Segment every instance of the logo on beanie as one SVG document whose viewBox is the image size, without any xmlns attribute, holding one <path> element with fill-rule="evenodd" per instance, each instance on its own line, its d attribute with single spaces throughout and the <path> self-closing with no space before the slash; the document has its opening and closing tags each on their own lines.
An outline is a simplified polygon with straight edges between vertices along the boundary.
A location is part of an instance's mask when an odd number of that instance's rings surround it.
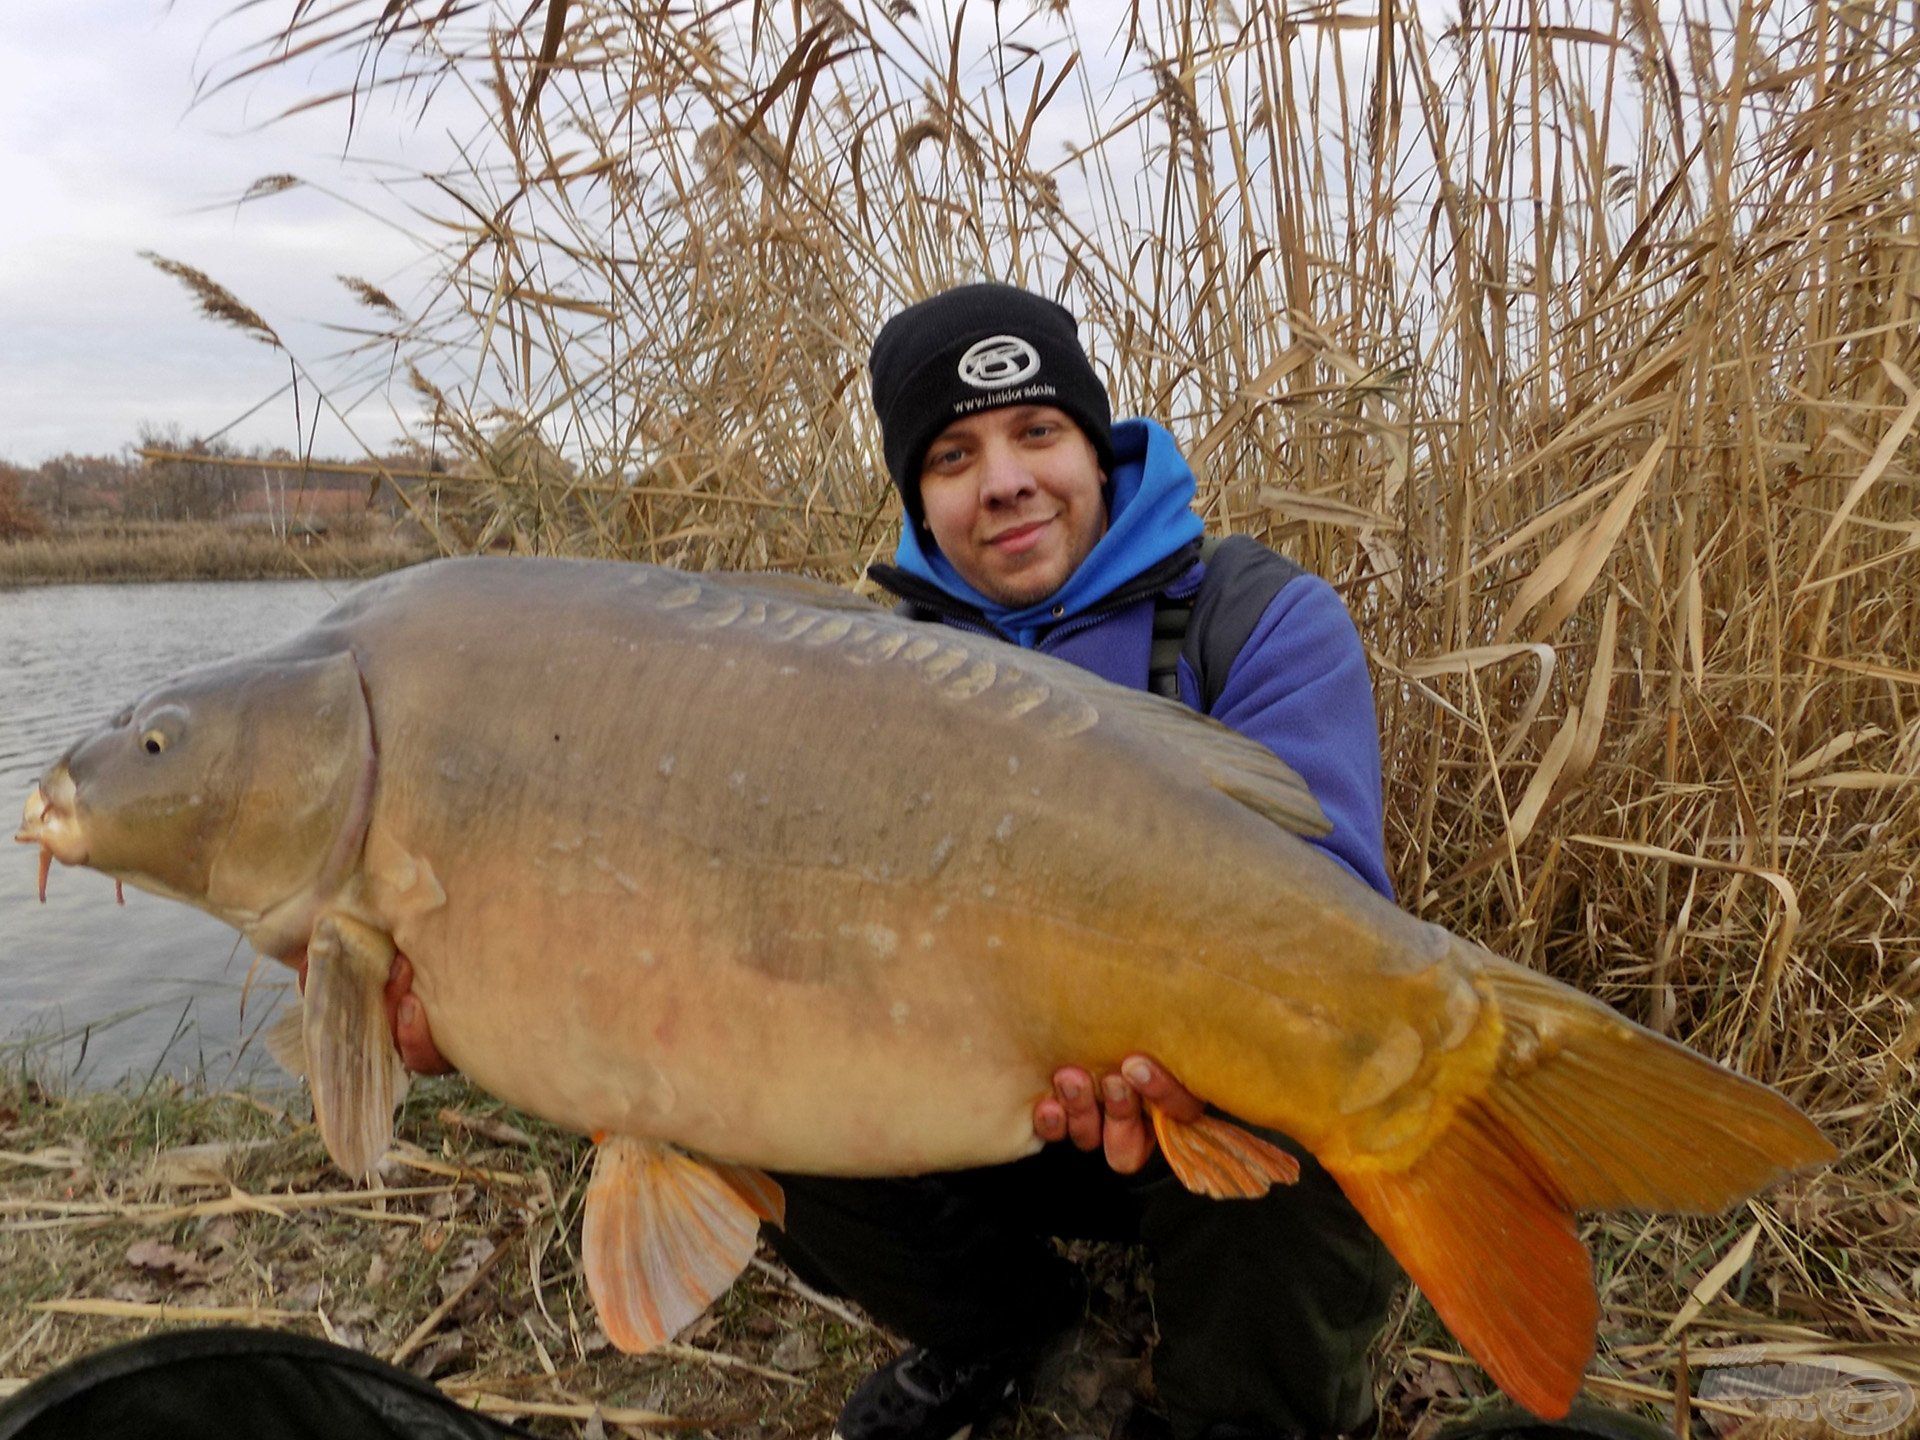
<svg viewBox="0 0 1920 1440">
<path fill-rule="evenodd" d="M 1028 379 L 1040 369 L 1040 356 L 1027 341 L 1013 335 L 999 335 L 982 340 L 970 347 L 960 358 L 957 369 L 960 380 L 977 389 L 999 389 Z"/>
</svg>

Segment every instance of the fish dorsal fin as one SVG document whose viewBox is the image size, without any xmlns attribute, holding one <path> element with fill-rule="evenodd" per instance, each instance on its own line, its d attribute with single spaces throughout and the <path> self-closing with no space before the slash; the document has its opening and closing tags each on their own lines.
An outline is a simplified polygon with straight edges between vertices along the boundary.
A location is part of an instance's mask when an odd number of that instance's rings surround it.
<svg viewBox="0 0 1920 1440">
<path fill-rule="evenodd" d="M 582 1242 L 585 1275 L 605 1334 L 622 1351 L 640 1354 L 666 1341 L 701 1314 L 737 1277 L 755 1252 L 760 1218 L 777 1218 L 784 1205 L 778 1185 L 760 1172 L 707 1162 L 657 1143 L 613 1135 L 600 1141 L 585 1203 Z"/>
<path fill-rule="evenodd" d="M 308 945 L 302 1033 L 315 1117 L 327 1150 L 341 1170 L 356 1180 L 369 1176 L 384 1154 L 392 1136 L 392 1116 L 406 1085 L 406 1074 L 393 1045 L 383 994 L 394 952 L 388 937 L 357 921 L 329 914 L 317 922 Z"/>
<path fill-rule="evenodd" d="M 735 594 L 726 598 L 688 590 L 688 605 L 699 607 L 703 599 L 721 609 L 714 624 L 732 624 L 752 609 L 740 596 L 862 613 L 884 632 L 877 637 L 871 626 L 843 633 L 841 643 L 870 662 L 876 653 L 921 665 L 923 676 L 963 701 L 983 694 L 1052 693 L 1061 733 L 1072 734 L 1105 717 L 1177 752 L 1199 766 L 1213 787 L 1291 833 L 1316 837 L 1330 833 L 1332 827 L 1302 778 L 1265 747 L 1175 700 L 1115 685 L 1068 661 L 966 631 L 905 620 L 851 592 L 803 576 L 708 572 L 673 578 L 712 584 Z M 935 653 L 913 660 L 916 639 L 935 641 Z"/>
<path fill-rule="evenodd" d="M 1290 832 L 1315 838 L 1330 833 L 1333 828 L 1303 778 L 1264 746 L 1180 702 L 1142 691 L 1133 691 L 1088 677 L 1081 681 L 1083 692 L 1098 711 L 1124 717 L 1127 723 L 1191 757 L 1218 790 Z"/>
</svg>

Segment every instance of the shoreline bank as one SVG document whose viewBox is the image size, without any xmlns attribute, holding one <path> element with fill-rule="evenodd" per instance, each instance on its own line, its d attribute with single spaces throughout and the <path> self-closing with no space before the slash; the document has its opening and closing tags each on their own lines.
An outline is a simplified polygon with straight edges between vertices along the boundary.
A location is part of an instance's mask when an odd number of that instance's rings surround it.
<svg viewBox="0 0 1920 1440">
<path fill-rule="evenodd" d="M 285 538 L 261 531 L 238 530 L 211 522 L 151 522 L 92 526 L 0 543 L 0 590 L 47 585 L 303 579 L 365 579 L 433 557 L 437 552 L 426 541 L 412 541 L 368 525 L 335 534 Z"/>
</svg>

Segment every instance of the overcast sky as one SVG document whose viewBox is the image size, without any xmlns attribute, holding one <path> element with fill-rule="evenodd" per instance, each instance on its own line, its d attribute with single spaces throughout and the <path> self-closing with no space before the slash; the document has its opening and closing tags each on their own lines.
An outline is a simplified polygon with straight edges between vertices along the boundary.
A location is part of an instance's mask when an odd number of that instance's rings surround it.
<svg viewBox="0 0 1920 1440">
<path fill-rule="evenodd" d="M 367 323 L 372 318 L 333 278 L 343 271 L 387 286 L 404 302 L 424 281 L 419 244 L 315 190 L 297 190 L 238 208 L 232 202 L 262 175 L 287 172 L 354 197 L 376 198 L 369 161 L 418 159 L 446 141 L 443 106 L 417 136 L 410 120 L 382 106 L 364 121 L 347 163 L 344 107 L 265 123 L 327 76 L 309 65 L 194 104 L 196 76 L 246 43 L 244 30 L 212 30 L 229 0 L 12 0 L 0 36 L 0 288 L 0 458 L 30 464 L 62 451 L 110 452 L 132 441 L 139 425 L 176 423 L 189 434 L 211 433 L 274 394 L 290 378 L 285 357 L 233 330 L 202 320 L 185 288 L 138 257 L 147 249 L 205 270 L 264 316 L 329 385 L 341 381 L 343 338 L 326 327 Z M 238 443 L 299 444 L 291 393 L 276 398 L 230 433 Z M 349 416 L 355 430 L 377 447 L 400 433 L 383 394 L 361 398 Z M 357 450 L 345 428 L 328 416 L 315 437 L 322 454 Z M 278 3 L 250 21 L 255 33 L 290 8 Z M 303 395 L 302 416 L 311 424 L 311 395 Z"/>
<path fill-rule="evenodd" d="M 112 452 L 132 442 L 143 425 L 177 425 L 186 434 L 300 449 L 315 417 L 314 393 L 303 385 L 297 410 L 285 356 L 235 330 L 201 319 L 187 290 L 139 257 L 146 249 L 203 270 L 264 316 L 347 415 L 345 423 L 323 412 L 312 442 L 318 454 L 350 454 L 392 443 L 412 416 L 405 385 L 388 386 L 364 356 L 350 365 L 338 358 L 353 341 L 336 327 L 378 323 L 335 278 L 343 273 L 375 282 L 416 313 L 433 269 L 422 241 L 353 207 L 402 217 L 405 205 L 380 182 L 443 164 L 480 129 L 475 106 L 449 91 L 421 117 L 416 100 L 364 107 L 349 145 L 347 107 L 335 106 L 276 120 L 286 107 L 352 80 L 348 65 L 304 61 L 196 100 L 196 87 L 286 20 L 294 0 L 9 0 L 0 34 L 0 437 L 0 459 L 31 464 L 63 451 Z M 1074 12 L 1088 47 L 1082 68 L 1113 114 L 1119 103 L 1103 91 L 1120 65 L 1121 0 L 1077 0 Z M 240 206 L 237 199 L 263 175 L 298 174 L 304 186 Z M 1025 17 L 1036 40 L 1057 36 L 1057 21 Z M 1370 56 L 1371 37 L 1355 33 L 1338 41 Z M 977 18 L 968 27 L 984 45 L 991 21 Z M 1041 128 L 1068 123 L 1063 103 Z M 1422 0 L 1438 13 L 1452 0 Z"/>
<path fill-rule="evenodd" d="M 223 429 L 237 443 L 298 447 L 315 414 L 309 390 L 296 411 L 286 358 L 242 333 L 201 319 L 187 290 L 139 256 L 146 249 L 203 270 L 264 316 L 348 413 L 351 430 L 323 412 L 313 447 L 324 455 L 386 445 L 403 431 L 389 405 L 411 406 L 407 391 L 338 358 L 349 340 L 329 327 L 373 322 L 335 278 L 342 272 L 374 281 L 411 309 L 431 274 L 421 244 L 323 191 L 399 216 L 405 207 L 378 182 L 451 158 L 451 130 L 477 131 L 476 111 L 455 93 L 437 99 L 423 122 L 405 103 L 377 103 L 360 117 L 349 148 L 345 106 L 276 119 L 288 106 L 351 80 L 345 65 L 304 62 L 197 99 L 196 86 L 286 19 L 292 0 L 261 0 L 227 21 L 235 0 L 12 0 L 0 38 L 0 192 L 9 220 L 0 227 L 0 459 L 31 464 L 61 452 L 110 453 L 134 441 L 141 425 L 173 425 L 200 437 Z M 235 201 L 261 176 L 291 172 L 308 182 L 303 188 L 242 205 Z M 1119 7 L 1100 3 L 1088 38 L 1104 49 Z"/>
</svg>

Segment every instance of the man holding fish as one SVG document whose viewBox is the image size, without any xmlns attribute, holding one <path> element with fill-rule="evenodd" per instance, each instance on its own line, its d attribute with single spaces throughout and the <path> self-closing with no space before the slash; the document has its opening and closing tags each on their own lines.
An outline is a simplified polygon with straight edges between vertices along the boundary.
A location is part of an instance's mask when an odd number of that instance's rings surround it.
<svg viewBox="0 0 1920 1440">
<path fill-rule="evenodd" d="M 1164 689 L 1270 748 L 1305 779 L 1333 826 L 1320 848 L 1382 895 L 1392 895 L 1383 857 L 1380 764 L 1372 695 L 1360 639 L 1334 589 L 1245 540 L 1203 562 L 1195 480 L 1168 431 L 1149 419 L 1112 423 L 1109 401 L 1062 306 L 1012 287 L 981 283 L 950 290 L 891 318 L 869 360 L 887 464 L 907 514 L 894 566 L 872 571 L 916 618 L 972 630 L 1066 659 L 1126 687 Z M 780 1254 L 816 1286 L 852 1296 L 913 1346 L 857 1389 L 835 1429 L 841 1440 L 947 1440 L 1006 1397 L 1044 1343 L 1081 1313 L 1078 1274 L 1045 1243 L 1049 1235 L 1145 1242 L 1155 1265 L 1156 1386 L 1176 1439 L 1363 1432 L 1373 1421 L 1366 1349 L 1382 1323 L 1399 1268 L 1325 1172 L 1307 1158 L 1301 1183 L 1225 1204 L 1186 1190 L 1159 1159 L 1142 1098 L 1188 1120 L 1205 1108 L 1148 1056 L 1097 1077 L 1065 1066 L 1033 1114 L 1037 1136 L 1070 1143 L 1006 1166 L 913 1178 L 851 1179 L 785 1175 L 786 1227 L 767 1231 Z M 416 1069 L 440 1069 L 423 1012 L 402 981 L 389 988 L 402 1054 Z M 1189 614 L 1180 664 L 1156 675 L 1154 629 L 1172 612 Z M 1243 642 L 1197 674 L 1212 635 Z"/>
<path fill-rule="evenodd" d="M 17 841 L 217 915 L 305 982 L 279 1054 L 307 1077 L 321 1140 L 348 1177 L 371 1176 L 387 1149 L 408 1063 L 444 1058 L 499 1099 L 596 1140 L 580 1239 L 585 1280 L 609 1339 L 636 1354 L 669 1340 L 733 1283 L 771 1219 L 796 1266 L 860 1299 L 915 1346 L 857 1392 L 839 1424 L 843 1440 L 951 1436 L 1002 1397 L 1076 1294 L 1040 1235 L 1133 1234 L 1155 1257 L 1159 1384 L 1176 1438 L 1360 1430 L 1371 1412 L 1363 1356 L 1399 1262 L 1467 1352 L 1518 1402 L 1547 1420 L 1567 1415 L 1594 1355 L 1601 1306 L 1575 1218 L 1589 1209 L 1716 1213 L 1836 1151 L 1791 1101 L 1549 978 L 1396 908 L 1386 896 L 1376 744 L 1362 650 L 1330 590 L 1244 539 L 1198 550 L 1192 480 L 1165 431 L 1145 420 L 1114 427 L 1065 311 L 1015 290 L 966 288 L 909 310 L 883 330 L 871 363 L 889 463 L 913 519 L 888 578 L 929 625 L 812 580 L 558 559 L 442 559 L 367 583 L 285 642 L 172 677 L 72 744 L 26 796 Z M 1148 1159 L 1144 1110 L 1174 1186 Z"/>
</svg>

